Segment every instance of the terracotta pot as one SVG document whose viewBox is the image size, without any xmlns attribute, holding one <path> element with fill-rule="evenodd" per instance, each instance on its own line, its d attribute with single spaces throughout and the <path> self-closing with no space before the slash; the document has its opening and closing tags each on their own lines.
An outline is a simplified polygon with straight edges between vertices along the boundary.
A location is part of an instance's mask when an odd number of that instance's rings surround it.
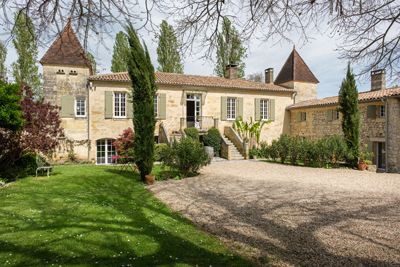
<svg viewBox="0 0 400 267">
<path fill-rule="evenodd" d="M 145 176 L 145 181 L 147 185 L 151 185 L 154 184 L 155 180 L 155 176 L 151 174 Z"/>
<path fill-rule="evenodd" d="M 368 165 L 364 162 L 359 162 L 358 165 L 358 170 L 363 171 L 367 170 L 368 169 Z"/>
</svg>

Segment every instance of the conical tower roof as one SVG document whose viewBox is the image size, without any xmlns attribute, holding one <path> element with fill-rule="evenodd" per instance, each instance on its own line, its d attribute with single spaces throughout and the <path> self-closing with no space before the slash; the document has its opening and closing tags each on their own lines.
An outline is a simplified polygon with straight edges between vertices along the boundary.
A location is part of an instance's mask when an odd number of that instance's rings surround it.
<svg viewBox="0 0 400 267">
<path fill-rule="evenodd" d="M 275 80 L 275 84 L 282 84 L 291 81 L 305 82 L 312 83 L 319 83 L 318 79 L 315 76 L 311 71 L 307 65 L 293 46 L 293 50 L 286 61 Z"/>
<path fill-rule="evenodd" d="M 75 33 L 72 28 L 71 21 L 70 18 L 63 30 L 44 55 L 40 61 L 41 64 L 67 65 L 82 66 L 88 66 L 91 70 L 91 65 L 90 61 L 87 57 L 85 52 Z"/>
</svg>

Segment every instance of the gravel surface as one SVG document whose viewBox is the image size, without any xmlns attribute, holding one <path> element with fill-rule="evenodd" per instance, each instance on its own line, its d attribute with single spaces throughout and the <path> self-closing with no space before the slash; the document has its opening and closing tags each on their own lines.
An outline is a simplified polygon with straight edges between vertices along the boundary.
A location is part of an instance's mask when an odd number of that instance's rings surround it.
<svg viewBox="0 0 400 267">
<path fill-rule="evenodd" d="M 149 187 L 157 197 L 207 231 L 217 236 L 232 248 L 243 255 L 253 258 L 258 265 L 289 266 L 297 265 L 314 266 L 400 266 L 400 174 L 381 174 L 344 169 L 323 169 L 289 166 L 256 161 L 226 161 L 215 162 L 203 169 L 201 176 L 179 180 L 171 180 L 157 183 Z"/>
</svg>

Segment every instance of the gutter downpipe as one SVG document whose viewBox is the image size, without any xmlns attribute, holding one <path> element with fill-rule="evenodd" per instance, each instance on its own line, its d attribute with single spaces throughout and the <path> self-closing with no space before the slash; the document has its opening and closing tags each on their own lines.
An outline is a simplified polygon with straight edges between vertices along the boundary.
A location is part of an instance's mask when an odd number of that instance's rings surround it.
<svg viewBox="0 0 400 267">
<path fill-rule="evenodd" d="M 88 148 L 87 155 L 87 160 L 89 163 L 90 159 L 91 142 L 90 140 L 90 90 L 92 86 L 92 84 L 89 80 L 86 87 L 87 87 L 87 137 L 88 145 L 87 143 Z"/>
<path fill-rule="evenodd" d="M 296 99 L 297 93 L 295 90 L 292 94 L 293 102 L 293 104 L 296 104 Z"/>
</svg>

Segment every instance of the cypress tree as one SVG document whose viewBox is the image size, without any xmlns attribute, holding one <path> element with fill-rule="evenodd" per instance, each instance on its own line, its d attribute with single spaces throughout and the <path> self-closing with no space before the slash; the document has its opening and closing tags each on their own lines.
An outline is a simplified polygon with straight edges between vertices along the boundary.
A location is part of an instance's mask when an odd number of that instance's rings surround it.
<svg viewBox="0 0 400 267">
<path fill-rule="evenodd" d="M 7 50 L 4 44 L 0 41 L 0 82 L 6 82 L 6 73 L 7 71 L 5 63 L 7 52 Z"/>
<path fill-rule="evenodd" d="M 13 31 L 13 44 L 18 54 L 18 58 L 16 62 L 14 62 L 12 66 L 13 70 L 13 75 L 17 84 L 23 84 L 27 85 L 31 87 L 35 96 L 37 97 L 41 97 L 40 80 L 38 71 L 38 67 L 36 64 L 38 51 L 37 47 L 37 43 L 35 33 L 35 29 L 31 19 L 23 12 L 18 12 L 15 16 L 15 25 Z"/>
<path fill-rule="evenodd" d="M 94 74 L 98 73 L 97 72 L 97 64 L 95 59 L 93 55 L 93 53 L 92 55 L 89 51 L 87 54 L 87 57 L 89 60 L 90 61 L 93 73 Z"/>
<path fill-rule="evenodd" d="M 225 69 L 227 65 L 232 64 L 238 64 L 238 73 L 237 71 L 238 78 L 243 78 L 245 75 L 244 71 L 245 67 L 245 63 L 243 61 L 246 56 L 246 49 L 243 45 L 239 35 L 237 31 L 228 18 L 224 17 L 222 25 L 222 32 L 218 34 L 217 41 L 217 48 L 216 55 L 217 57 L 215 69 L 214 71 L 218 76 L 223 77 L 225 76 Z"/>
<path fill-rule="evenodd" d="M 113 72 L 124 72 L 128 70 L 127 63 L 129 52 L 129 46 L 128 39 L 125 33 L 121 31 L 116 34 L 116 36 L 113 51 L 111 70 Z"/>
<path fill-rule="evenodd" d="M 345 78 L 342 83 L 339 93 L 339 110 L 342 114 L 342 129 L 344 136 L 346 142 L 348 147 L 351 154 L 348 160 L 352 166 L 356 166 L 358 162 L 358 158 L 360 154 L 360 116 L 358 104 L 358 93 L 354 75 L 351 69 L 349 64 L 347 69 L 347 73 Z"/>
<path fill-rule="evenodd" d="M 134 152 L 136 163 L 138 167 L 142 181 L 145 181 L 145 175 L 150 174 L 153 166 L 155 117 L 154 112 L 154 99 L 157 88 L 155 82 L 155 78 L 154 69 L 145 43 L 141 44 L 136 32 L 132 25 L 128 24 L 126 28 L 130 49 L 129 57 L 127 63 L 129 76 L 130 76 L 132 84 L 133 120 L 134 130 L 135 134 L 134 141 Z"/>
<path fill-rule="evenodd" d="M 179 46 L 173 27 L 163 20 L 161 24 L 161 32 L 159 37 L 159 41 L 157 49 L 158 61 L 159 65 L 157 69 L 162 72 L 179 73 L 183 73 L 183 66 L 181 60 L 181 56 L 179 52 Z"/>
</svg>

